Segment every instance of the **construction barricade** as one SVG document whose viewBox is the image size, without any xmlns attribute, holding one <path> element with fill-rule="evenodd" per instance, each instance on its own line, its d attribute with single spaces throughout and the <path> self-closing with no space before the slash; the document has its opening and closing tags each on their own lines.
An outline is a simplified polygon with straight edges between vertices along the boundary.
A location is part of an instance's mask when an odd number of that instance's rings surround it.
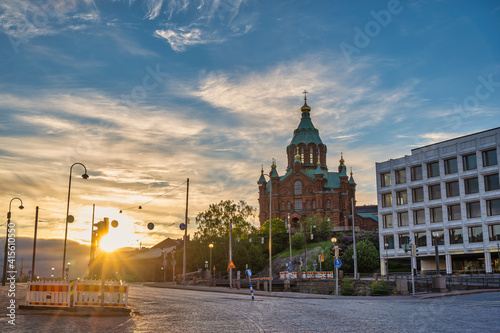
<svg viewBox="0 0 500 333">
<path fill-rule="evenodd" d="M 88 280 L 84 281 L 80 281 L 75 285 L 75 289 L 73 307 L 99 307 L 102 305 L 109 308 L 126 308 L 128 304 L 128 285 L 124 285 L 121 281 L 105 281 L 104 286 L 100 280 Z M 100 297 L 104 296 L 103 302 Z"/>
<path fill-rule="evenodd" d="M 27 286 L 26 305 L 29 306 L 58 307 L 71 307 L 71 298 L 72 282 L 47 280 L 40 281 L 28 282 Z"/>
</svg>

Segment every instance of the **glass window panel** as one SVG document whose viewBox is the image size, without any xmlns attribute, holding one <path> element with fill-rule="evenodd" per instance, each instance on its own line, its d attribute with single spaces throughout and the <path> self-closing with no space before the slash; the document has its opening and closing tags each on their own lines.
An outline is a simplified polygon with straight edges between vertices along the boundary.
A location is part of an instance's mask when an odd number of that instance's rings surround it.
<svg viewBox="0 0 500 333">
<path fill-rule="evenodd" d="M 440 184 L 435 184 L 437 185 L 432 185 L 428 187 L 429 195 L 429 200 L 433 200 L 440 199 L 441 197 L 441 191 Z"/>
<path fill-rule="evenodd" d="M 404 233 L 406 234 L 400 234 L 399 237 L 399 246 L 400 248 L 404 248 L 403 245 L 405 244 L 409 244 L 410 240 L 410 237 L 408 233 Z"/>
<path fill-rule="evenodd" d="M 402 205 L 407 204 L 407 191 L 401 191 L 396 193 L 397 199 L 397 205 Z"/>
<path fill-rule="evenodd" d="M 490 200 L 487 200 L 486 205 L 487 203 L 487 210 L 488 216 L 500 215 L 500 199 L 494 199 Z"/>
<path fill-rule="evenodd" d="M 398 226 L 408 226 L 409 224 L 408 212 L 401 212 L 397 214 L 398 218 Z"/>
<path fill-rule="evenodd" d="M 412 189 L 412 192 L 413 202 L 423 202 L 424 200 L 423 187 L 419 187 L 419 188 Z"/>
<path fill-rule="evenodd" d="M 426 232 L 417 232 L 419 233 L 415 233 L 415 244 L 418 246 L 425 246 L 427 245 L 426 238 Z"/>
<path fill-rule="evenodd" d="M 302 210 L 302 199 L 295 199 L 295 210 Z"/>
<path fill-rule="evenodd" d="M 382 195 L 382 206 L 384 207 L 388 207 L 392 206 L 392 195 L 391 193 L 387 193 Z"/>
<path fill-rule="evenodd" d="M 465 188 L 465 193 L 468 194 L 472 194 L 477 193 L 479 192 L 478 179 L 476 176 L 475 178 L 471 178 L 467 179 L 464 180 Z"/>
<path fill-rule="evenodd" d="M 485 167 L 495 165 L 497 165 L 497 154 L 496 149 L 491 149 L 493 150 L 484 151 L 482 152 L 483 160 L 483 166 Z"/>
<path fill-rule="evenodd" d="M 454 205 L 448 206 L 448 219 L 449 221 L 456 220 L 460 220 L 461 218 L 461 208 L 459 203 L 458 205 Z"/>
<path fill-rule="evenodd" d="M 435 245 L 437 240 L 437 245 L 444 245 L 444 234 L 443 230 L 438 230 L 436 231 L 432 231 L 431 233 L 433 240 L 433 245 Z M 437 236 L 434 235 L 438 234 L 437 235 Z"/>
<path fill-rule="evenodd" d="M 422 208 L 421 210 L 416 210 L 413 212 L 414 222 L 415 225 L 421 224 L 425 224 L 425 212 Z"/>
<path fill-rule="evenodd" d="M 500 241 L 500 224 L 496 224 L 498 225 L 490 225 L 489 228 L 489 240 L 492 241 Z"/>
<path fill-rule="evenodd" d="M 406 183 L 406 169 L 399 169 L 401 170 L 396 170 L 395 174 L 396 178 L 396 184 L 402 184 Z"/>
<path fill-rule="evenodd" d="M 302 194 L 302 185 L 300 181 L 296 181 L 294 185 L 294 188 L 295 194 Z"/>
<path fill-rule="evenodd" d="M 442 212 L 442 207 L 433 207 L 435 208 L 430 208 L 430 214 L 431 222 L 434 223 L 441 222 L 443 221 Z"/>
<path fill-rule="evenodd" d="M 499 174 L 491 174 L 493 175 L 488 175 L 484 177 L 485 189 L 485 191 L 491 191 L 496 190 L 500 188 L 499 178 Z"/>
<path fill-rule="evenodd" d="M 381 185 L 382 187 L 386 187 L 391 185 L 391 174 L 389 173 L 383 173 L 385 174 L 381 174 Z"/>
<path fill-rule="evenodd" d="M 453 158 L 445 160 L 445 174 L 450 174 L 457 173 L 458 171 L 457 162 L 457 158 Z"/>
<path fill-rule="evenodd" d="M 463 232 L 462 228 L 457 228 L 453 229 L 450 229 L 449 232 L 449 236 L 450 244 L 463 244 Z"/>
<path fill-rule="evenodd" d="M 480 227 L 470 227 L 468 228 L 469 234 L 469 243 L 482 242 L 483 240 L 483 238 L 482 227 L 478 226 Z"/>
<path fill-rule="evenodd" d="M 383 227 L 386 228 L 392 228 L 393 226 L 393 215 L 391 214 L 387 215 L 383 215 Z"/>
<path fill-rule="evenodd" d="M 394 249 L 394 236 L 392 235 L 387 235 L 389 236 L 384 236 L 384 247 L 386 243 L 387 245 L 387 249 Z"/>
<path fill-rule="evenodd" d="M 472 154 L 471 154 L 463 156 L 463 169 L 464 171 L 477 169 L 476 153 Z"/>
<path fill-rule="evenodd" d="M 439 162 L 432 162 L 434 163 L 429 163 L 427 164 L 428 178 L 436 177 L 440 175 L 439 170 Z"/>
<path fill-rule="evenodd" d="M 481 216 L 480 206 L 480 202 L 479 201 L 477 202 L 471 202 L 466 204 L 467 216 L 467 218 L 476 218 Z"/>
<path fill-rule="evenodd" d="M 411 180 L 414 181 L 421 180 L 422 178 L 422 167 L 423 166 L 419 165 L 411 168 Z"/>
<path fill-rule="evenodd" d="M 457 181 L 452 182 L 446 183 L 446 185 L 447 197 L 454 197 L 459 196 L 459 182 Z"/>
</svg>

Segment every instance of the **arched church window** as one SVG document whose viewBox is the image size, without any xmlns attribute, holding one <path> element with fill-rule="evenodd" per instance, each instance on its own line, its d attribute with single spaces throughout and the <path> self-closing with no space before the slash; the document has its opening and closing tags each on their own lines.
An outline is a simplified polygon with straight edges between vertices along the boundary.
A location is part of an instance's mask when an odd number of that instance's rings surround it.
<svg viewBox="0 0 500 333">
<path fill-rule="evenodd" d="M 291 210 L 291 206 L 289 200 L 287 203 L 287 210 L 291 211 L 289 210 Z"/>
<path fill-rule="evenodd" d="M 307 210 L 311 209 L 310 208 L 310 202 L 308 201 L 306 202 Z"/>
<path fill-rule="evenodd" d="M 302 185 L 300 181 L 296 181 L 294 185 L 294 193 L 297 194 L 302 194 Z"/>
<path fill-rule="evenodd" d="M 301 162 L 303 165 L 304 161 L 304 149 L 302 146 L 300 149 Z"/>
<path fill-rule="evenodd" d="M 330 200 L 327 200 L 327 209 L 330 209 Z"/>
<path fill-rule="evenodd" d="M 313 161 L 313 149 L 312 146 L 309 150 L 310 164 L 311 164 L 315 163 Z"/>
<path fill-rule="evenodd" d="M 284 206 L 285 208 L 285 203 L 283 202 L 282 201 L 282 206 L 281 210 L 285 210 L 285 209 Z"/>
<path fill-rule="evenodd" d="M 315 209 L 316 208 L 315 201 L 314 199 L 312 202 L 312 208 Z"/>
<path fill-rule="evenodd" d="M 320 147 L 318 147 L 317 159 L 317 163 L 320 163 Z"/>
</svg>

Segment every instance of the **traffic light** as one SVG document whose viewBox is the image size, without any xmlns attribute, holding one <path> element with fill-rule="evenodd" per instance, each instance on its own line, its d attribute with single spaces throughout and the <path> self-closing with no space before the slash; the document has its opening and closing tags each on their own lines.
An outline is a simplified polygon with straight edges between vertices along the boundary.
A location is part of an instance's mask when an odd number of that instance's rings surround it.
<svg viewBox="0 0 500 333">
<path fill-rule="evenodd" d="M 335 246 L 335 258 L 338 258 L 339 256 L 339 247 L 337 246 Z"/>
<path fill-rule="evenodd" d="M 333 248 L 331 248 L 330 251 L 331 256 L 334 257 L 335 255 L 335 249 Z"/>
<path fill-rule="evenodd" d="M 413 257 L 416 257 L 418 254 L 418 248 L 416 244 L 412 244 L 412 253 Z"/>
</svg>

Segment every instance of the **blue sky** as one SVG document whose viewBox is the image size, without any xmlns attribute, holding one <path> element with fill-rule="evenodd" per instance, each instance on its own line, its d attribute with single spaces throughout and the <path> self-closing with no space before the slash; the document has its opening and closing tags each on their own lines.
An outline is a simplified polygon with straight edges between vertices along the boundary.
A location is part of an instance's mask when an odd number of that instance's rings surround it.
<svg viewBox="0 0 500 333">
<path fill-rule="evenodd" d="M 88 243 L 92 204 L 96 204 L 96 220 L 106 216 L 121 222 L 114 235 L 130 246 L 152 245 L 164 237 L 180 237 L 179 223 L 184 219 L 185 179 L 191 178 L 189 215 L 192 220 L 211 203 L 225 199 L 244 200 L 256 207 L 261 163 L 267 171 L 275 157 L 280 175 L 286 171 L 286 148 L 299 122 L 304 90 L 307 90 L 312 119 L 328 149 L 328 166 L 334 170 L 343 151 L 347 167 L 352 167 L 358 187 L 357 197 L 360 204 L 376 204 L 375 163 L 409 154 L 412 148 L 499 126 L 500 91 L 500 3 L 496 1 L 235 1 L 224 0 L 48 1 L 11 0 L 0 3 L 0 111 L 0 214 L 5 217 L 11 197 L 22 197 L 26 209 L 13 211 L 19 236 L 32 236 L 35 206 L 41 206 L 39 238 L 63 238 L 69 169 L 75 161 L 86 164 L 90 180 L 81 179 L 82 168 L 74 166 L 70 210 L 77 220 L 70 226 L 69 239 Z M 146 222 L 156 222 L 155 231 L 147 232 Z"/>
</svg>

